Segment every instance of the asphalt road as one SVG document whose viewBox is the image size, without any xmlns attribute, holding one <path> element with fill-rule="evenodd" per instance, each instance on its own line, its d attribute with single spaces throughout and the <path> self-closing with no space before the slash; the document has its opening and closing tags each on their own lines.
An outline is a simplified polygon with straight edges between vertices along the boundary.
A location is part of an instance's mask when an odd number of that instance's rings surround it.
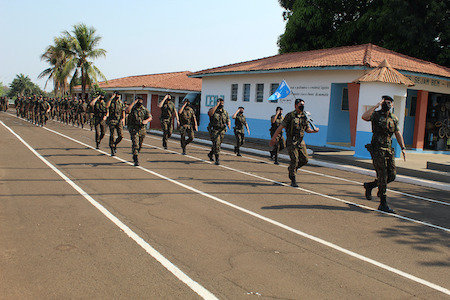
<svg viewBox="0 0 450 300">
<path fill-rule="evenodd" d="M 182 156 L 178 141 L 171 139 L 168 150 L 161 149 L 161 137 L 147 135 L 140 157 L 141 167 L 131 165 L 131 144 L 127 130 L 116 157 L 109 156 L 108 135 L 102 142 L 100 150 L 95 149 L 94 132 L 50 121 L 44 129 L 6 113 L 0 113 L 0 299 L 316 299 L 450 299 L 450 195 L 442 191 L 396 182 L 389 185 L 388 201 L 398 214 L 390 215 L 377 211 L 378 202 L 364 200 L 362 182 L 369 180 L 367 176 L 320 167 L 306 166 L 298 173 L 300 188 L 290 188 L 285 164 L 275 166 L 268 159 L 249 155 L 238 157 L 226 150 L 221 156 L 221 165 L 217 166 L 207 160 L 207 146 L 190 144 L 187 149 L 188 155 Z"/>
</svg>

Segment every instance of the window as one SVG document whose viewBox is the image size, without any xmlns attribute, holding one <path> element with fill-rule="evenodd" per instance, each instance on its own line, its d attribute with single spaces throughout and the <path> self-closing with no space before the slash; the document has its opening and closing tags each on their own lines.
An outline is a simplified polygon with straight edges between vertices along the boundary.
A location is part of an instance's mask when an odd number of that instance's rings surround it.
<svg viewBox="0 0 450 300">
<path fill-rule="evenodd" d="M 279 85 L 279 83 L 271 83 L 270 94 L 271 95 L 273 95 L 278 87 Z"/>
<path fill-rule="evenodd" d="M 341 109 L 343 111 L 349 111 L 348 93 L 348 88 L 343 88 L 342 94 Z"/>
<path fill-rule="evenodd" d="M 257 84 L 256 87 L 256 102 L 263 102 L 264 94 L 264 84 Z"/>
<path fill-rule="evenodd" d="M 246 102 L 250 101 L 250 84 L 244 84 L 243 89 L 243 101 Z"/>
<path fill-rule="evenodd" d="M 237 101 L 238 93 L 238 84 L 232 84 L 231 87 L 231 101 Z"/>
</svg>

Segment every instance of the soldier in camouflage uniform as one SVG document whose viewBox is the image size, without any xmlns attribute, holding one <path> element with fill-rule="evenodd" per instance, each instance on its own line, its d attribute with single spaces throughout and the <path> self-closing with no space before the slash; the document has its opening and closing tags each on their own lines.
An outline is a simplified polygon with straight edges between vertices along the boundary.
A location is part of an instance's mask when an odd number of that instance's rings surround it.
<svg viewBox="0 0 450 300">
<path fill-rule="evenodd" d="M 123 138 L 123 128 L 125 120 L 125 111 L 123 103 L 121 100 L 121 96 L 118 92 L 114 92 L 112 96 L 108 101 L 106 105 L 107 111 L 107 124 L 109 125 L 110 133 L 110 137 L 109 144 L 111 151 L 111 156 L 115 156 L 117 146 Z M 114 140 L 114 131 L 116 131 L 118 136 L 116 140 Z"/>
<path fill-rule="evenodd" d="M 190 105 L 190 101 L 187 99 L 185 99 L 182 106 L 178 112 L 180 123 L 180 133 L 181 137 L 180 142 L 181 142 L 182 154 L 185 155 L 186 153 L 186 147 L 189 143 L 193 141 L 194 137 L 194 130 L 198 132 L 198 126 L 194 110 Z M 188 138 L 186 141 L 186 136 Z"/>
<path fill-rule="evenodd" d="M 232 117 L 235 121 L 234 133 L 235 135 L 236 141 L 236 145 L 234 148 L 234 152 L 238 155 L 236 156 L 241 156 L 240 151 L 240 147 L 244 144 L 245 134 L 245 127 L 247 130 L 247 132 L 250 136 L 250 131 L 244 115 L 244 107 L 239 107 Z"/>
<path fill-rule="evenodd" d="M 43 127 L 46 123 L 48 119 L 49 113 L 51 109 L 51 107 L 46 96 L 39 103 L 39 125 Z"/>
<path fill-rule="evenodd" d="M 213 162 L 213 154 L 215 157 L 215 164 L 219 166 L 219 155 L 221 148 L 220 148 L 225 134 L 227 130 L 227 126 L 231 130 L 231 126 L 230 121 L 228 113 L 224 108 L 224 101 L 221 97 L 217 101 L 216 105 L 209 110 L 208 113 L 210 120 L 208 128 L 210 134 L 210 138 L 212 142 L 212 146 L 211 150 L 208 154 L 208 158 Z"/>
<path fill-rule="evenodd" d="M 161 127 L 163 131 L 163 136 L 162 140 L 163 148 L 167 150 L 167 140 L 171 137 L 173 130 L 173 118 L 175 117 L 177 122 L 177 126 L 179 126 L 179 119 L 178 114 L 175 108 L 175 104 L 170 100 L 173 98 L 168 93 L 158 105 L 161 110 L 160 123 L 161 121 Z"/>
<path fill-rule="evenodd" d="M 276 142 L 274 145 L 272 150 L 270 151 L 271 159 L 274 160 L 274 164 L 279 165 L 278 158 L 278 153 L 285 148 L 285 141 L 282 132 L 276 137 Z M 272 139 L 274 135 L 274 134 L 283 121 L 283 116 L 282 114 L 283 110 L 281 107 L 277 107 L 276 110 L 276 114 L 271 116 L 271 124 L 270 133 Z"/>
<path fill-rule="evenodd" d="M 99 149 L 99 145 L 105 134 L 106 128 L 106 115 L 107 113 L 106 104 L 104 100 L 104 96 L 102 95 L 98 95 L 97 97 L 93 99 L 90 103 L 91 108 L 92 107 L 94 114 L 95 139 L 96 143 L 96 149 Z"/>
<path fill-rule="evenodd" d="M 304 100 L 300 99 L 295 99 L 295 110 L 286 115 L 281 124 L 275 132 L 270 142 L 270 146 L 274 146 L 277 141 L 277 136 L 282 133 L 283 128 L 285 128 L 287 137 L 286 142 L 287 149 L 290 157 L 290 164 L 288 168 L 289 176 L 291 182 L 291 186 L 298 187 L 296 180 L 296 173 L 298 169 L 307 164 L 308 160 L 306 145 L 303 139 L 305 132 L 310 133 L 314 133 L 319 131 L 318 127 L 315 130 L 311 129 L 304 111 Z"/>
<path fill-rule="evenodd" d="M 143 101 L 142 97 L 136 97 L 136 100 L 127 107 L 126 112 L 128 116 L 127 126 L 130 133 L 130 138 L 132 142 L 132 149 L 134 165 L 139 167 L 138 154 L 141 149 L 143 141 L 145 137 L 146 133 L 146 126 L 152 119 L 151 115 L 147 108 L 143 105 Z"/>
<path fill-rule="evenodd" d="M 398 118 L 390 112 L 392 106 L 393 100 L 390 96 L 382 96 L 382 100 L 363 114 L 362 119 L 366 121 L 371 121 L 373 134 L 371 143 L 366 146 L 372 157 L 373 163 L 376 173 L 377 178 L 372 182 L 364 182 L 365 194 L 367 201 L 372 199 L 371 193 L 372 189 L 378 186 L 378 194 L 380 201 L 379 210 L 390 213 L 396 213 L 387 205 L 386 192 L 388 183 L 394 181 L 396 176 L 395 159 L 394 149 L 392 147 L 392 135 L 394 133 L 402 150 L 403 157 L 406 161 L 406 154 L 404 141 L 398 126 Z M 381 110 L 376 111 L 374 110 L 381 105 Z"/>
</svg>

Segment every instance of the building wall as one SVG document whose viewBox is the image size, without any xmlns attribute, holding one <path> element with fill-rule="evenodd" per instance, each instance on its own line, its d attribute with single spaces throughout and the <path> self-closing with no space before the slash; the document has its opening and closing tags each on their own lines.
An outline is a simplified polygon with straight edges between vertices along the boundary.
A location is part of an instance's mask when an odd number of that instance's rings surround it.
<svg viewBox="0 0 450 300">
<path fill-rule="evenodd" d="M 326 145 L 328 136 L 328 127 L 330 107 L 330 99 L 332 92 L 332 84 L 346 84 L 361 76 L 365 72 L 362 70 L 311 70 L 307 71 L 282 72 L 258 74 L 211 76 L 202 77 L 202 104 L 199 130 L 205 131 L 210 119 L 206 113 L 215 103 L 215 99 L 222 96 L 225 101 L 225 108 L 231 117 L 240 105 L 245 108 L 245 115 L 251 131 L 250 137 L 269 139 L 270 118 L 275 112 L 276 107 L 282 107 L 284 115 L 293 110 L 295 98 L 302 98 L 305 102 L 305 109 L 310 112 L 316 124 L 320 129 L 319 133 L 305 135 L 306 144 L 322 146 Z M 289 95 L 286 99 L 281 99 L 276 103 L 272 103 L 267 100 L 271 94 L 270 89 L 272 83 L 279 84 L 282 80 L 286 80 L 294 95 Z M 263 102 L 256 102 L 256 84 L 264 84 Z M 250 84 L 250 96 L 248 102 L 243 101 L 243 90 L 244 84 Z M 238 84 L 237 101 L 231 101 L 231 84 Z M 342 114 L 338 119 L 346 119 Z M 226 133 L 233 134 L 233 130 Z"/>
</svg>

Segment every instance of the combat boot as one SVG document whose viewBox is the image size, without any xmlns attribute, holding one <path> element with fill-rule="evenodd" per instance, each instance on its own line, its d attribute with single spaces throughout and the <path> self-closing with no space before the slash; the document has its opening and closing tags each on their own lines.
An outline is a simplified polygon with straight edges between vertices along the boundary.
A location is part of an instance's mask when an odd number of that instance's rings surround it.
<svg viewBox="0 0 450 300">
<path fill-rule="evenodd" d="M 365 189 L 365 198 L 368 200 L 372 200 L 372 194 L 371 196 L 372 190 L 374 187 L 374 182 L 367 182 L 363 184 L 363 185 Z"/>
<path fill-rule="evenodd" d="M 291 179 L 291 186 L 294 187 L 299 187 L 299 186 L 296 181 L 296 176 L 294 175 L 288 177 Z"/>
<path fill-rule="evenodd" d="M 380 204 L 378 208 L 378 210 L 383 211 L 389 213 L 395 213 L 395 211 L 388 206 L 387 203 L 386 199 L 386 195 L 381 195 L 380 198 Z"/>
<path fill-rule="evenodd" d="M 274 164 L 279 165 L 278 156 L 279 155 L 274 155 Z"/>
<path fill-rule="evenodd" d="M 111 156 L 115 156 L 115 151 L 114 147 L 109 148 L 111 149 Z"/>
<path fill-rule="evenodd" d="M 163 141 L 163 147 L 166 151 L 167 149 L 167 142 L 165 141 Z"/>
<path fill-rule="evenodd" d="M 184 146 L 182 146 L 182 155 L 186 155 L 186 147 Z"/>
<path fill-rule="evenodd" d="M 133 155 L 134 166 L 139 166 L 138 157 L 137 155 Z"/>
<path fill-rule="evenodd" d="M 208 154 L 208 157 L 210 161 L 214 161 L 213 156 L 213 154 L 211 150 Z"/>
<path fill-rule="evenodd" d="M 215 154 L 215 165 L 219 165 L 220 164 L 219 159 L 219 154 Z"/>
<path fill-rule="evenodd" d="M 238 148 L 237 147 L 236 152 L 237 156 L 242 156 L 240 152 L 240 149 Z"/>
<path fill-rule="evenodd" d="M 96 149 L 99 149 L 99 144 L 101 143 L 97 142 L 96 143 Z"/>
</svg>

